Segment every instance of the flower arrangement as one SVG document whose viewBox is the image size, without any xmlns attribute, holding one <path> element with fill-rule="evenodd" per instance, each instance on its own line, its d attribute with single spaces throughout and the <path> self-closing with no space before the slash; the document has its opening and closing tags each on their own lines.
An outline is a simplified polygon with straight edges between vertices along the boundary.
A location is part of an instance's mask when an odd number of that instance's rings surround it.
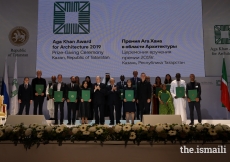
<svg viewBox="0 0 230 162">
<path fill-rule="evenodd" d="M 185 125 L 171 124 L 167 123 L 163 124 L 151 125 L 145 125 L 140 122 L 132 125 L 130 124 L 118 124 L 110 128 L 108 125 L 81 125 L 72 127 L 68 127 L 65 125 L 56 126 L 42 125 L 32 124 L 28 126 L 23 124 L 15 125 L 16 126 L 8 125 L 0 125 L 0 141 L 12 141 L 16 146 L 19 142 L 24 145 L 25 149 L 29 149 L 36 144 L 38 148 L 40 144 L 47 144 L 51 141 L 56 141 L 61 146 L 63 141 L 69 141 L 73 142 L 82 141 L 91 141 L 100 142 L 101 146 L 105 141 L 124 141 L 126 147 L 128 141 L 132 141 L 135 144 L 139 145 L 143 141 L 147 141 L 152 145 L 157 142 L 163 142 L 165 143 L 169 141 L 173 143 L 179 142 L 180 144 L 185 143 L 183 144 L 189 143 L 193 141 L 199 141 L 203 144 L 207 142 L 212 142 L 216 140 L 220 140 L 224 143 L 227 143 L 230 138 L 230 127 L 227 125 L 220 125 L 222 124 L 212 125 L 207 123 L 201 124 L 197 124 L 193 126 Z"/>
</svg>

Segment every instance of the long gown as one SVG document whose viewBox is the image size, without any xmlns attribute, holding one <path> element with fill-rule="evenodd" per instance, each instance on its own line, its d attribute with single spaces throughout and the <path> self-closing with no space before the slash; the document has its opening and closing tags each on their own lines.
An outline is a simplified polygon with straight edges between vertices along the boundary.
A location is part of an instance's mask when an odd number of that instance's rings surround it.
<svg viewBox="0 0 230 162">
<path fill-rule="evenodd" d="M 186 123 L 187 119 L 186 108 L 186 102 L 185 98 L 174 98 L 176 95 L 176 86 L 177 88 L 179 84 L 180 87 L 184 87 L 185 89 L 185 93 L 186 91 L 186 84 L 184 80 L 181 80 L 178 82 L 175 80 L 171 82 L 171 86 L 170 91 L 173 98 L 174 107 L 175 109 L 175 115 L 181 115 L 182 121 L 184 123 Z"/>
<path fill-rule="evenodd" d="M 153 97 L 152 110 L 152 114 L 159 114 L 159 105 L 158 94 L 156 94 L 156 89 L 157 87 L 161 87 L 161 85 L 157 85 L 156 87 L 153 87 L 153 95 L 152 99 Z M 154 95 L 155 93 L 155 97 Z"/>
<path fill-rule="evenodd" d="M 53 120 L 54 116 L 54 100 L 53 99 L 49 99 L 48 101 L 47 99 L 47 109 L 49 112 L 50 118 L 52 118 Z M 49 93 L 49 89 L 54 87 L 52 86 L 54 85 L 49 86 L 51 85 L 47 84 L 46 90 L 46 94 L 48 97 Z"/>
<path fill-rule="evenodd" d="M 159 103 L 159 114 L 163 115 L 164 114 L 175 114 L 175 111 L 174 106 L 172 101 L 172 97 L 169 91 L 165 90 L 166 91 L 162 90 L 160 92 L 159 90 L 158 97 L 161 98 L 161 94 L 164 93 L 168 94 L 169 95 L 169 99 L 167 101 L 168 104 L 164 103 L 164 104 Z"/>
</svg>

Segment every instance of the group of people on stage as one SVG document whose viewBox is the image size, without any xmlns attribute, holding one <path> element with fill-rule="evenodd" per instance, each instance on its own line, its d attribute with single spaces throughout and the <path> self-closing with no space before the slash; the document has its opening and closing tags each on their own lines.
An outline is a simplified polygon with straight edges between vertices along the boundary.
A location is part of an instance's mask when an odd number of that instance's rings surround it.
<svg viewBox="0 0 230 162">
<path fill-rule="evenodd" d="M 33 79 L 30 86 L 28 77 L 24 77 L 24 83 L 19 86 L 18 95 L 18 99 L 20 106 L 18 114 L 21 115 L 23 111 L 26 106 L 26 114 L 29 114 L 30 103 L 34 103 L 33 115 L 42 115 L 44 98 L 47 97 L 47 107 L 50 116 L 50 120 L 54 120 L 56 124 L 63 124 L 64 116 L 64 102 L 67 101 L 67 107 L 68 125 L 75 125 L 76 115 L 81 118 L 81 124 L 87 124 L 89 120 L 95 119 L 95 124 L 104 124 L 105 121 L 104 116 L 110 116 L 110 125 L 119 124 L 121 119 L 125 119 L 128 124 L 131 118 L 131 123 L 134 123 L 135 115 L 137 120 L 142 120 L 143 114 L 172 114 L 181 115 L 182 121 L 184 124 L 187 120 L 186 107 L 186 101 L 187 99 L 190 111 L 191 126 L 194 124 L 194 106 L 196 109 L 198 118 L 198 122 L 201 122 L 200 99 L 201 101 L 201 87 L 199 82 L 195 81 L 195 75 L 190 73 L 190 82 L 186 84 L 181 78 L 180 72 L 176 74 L 176 78 L 173 82 L 169 74 L 167 74 L 162 85 L 160 76 L 155 78 L 155 83 L 151 85 L 149 76 L 142 72 L 139 79 L 137 71 L 133 71 L 133 77 L 125 81 L 125 75 L 120 75 L 120 81 L 116 83 L 114 78 L 112 78 L 108 72 L 102 82 L 100 76 L 96 76 L 95 83 L 91 83 L 91 78 L 87 75 L 81 85 L 79 77 L 72 76 L 70 79 L 70 83 L 67 84 L 62 81 L 62 75 L 54 76 L 51 77 L 51 82 L 47 84 L 45 79 L 41 77 L 43 72 L 39 70 L 37 72 L 37 77 Z M 179 96 L 179 87 L 183 87 L 182 96 Z M 195 97 L 190 96 L 195 89 Z M 58 116 L 60 117 L 60 123 L 58 123 Z M 60 116 L 58 113 L 58 109 L 60 109 Z M 114 117 L 114 110 L 115 112 L 115 120 Z"/>
</svg>

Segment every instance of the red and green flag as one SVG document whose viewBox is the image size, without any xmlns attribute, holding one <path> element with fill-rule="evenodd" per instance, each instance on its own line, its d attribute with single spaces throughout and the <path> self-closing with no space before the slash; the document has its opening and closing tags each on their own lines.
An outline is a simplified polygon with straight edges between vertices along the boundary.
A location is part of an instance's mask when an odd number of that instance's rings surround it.
<svg viewBox="0 0 230 162">
<path fill-rule="evenodd" d="M 226 72 L 225 58 L 223 58 L 222 71 L 221 86 L 221 101 L 224 106 L 225 107 L 229 110 L 227 111 L 230 111 L 230 101 L 229 96 L 228 85 L 227 70 Z"/>
</svg>

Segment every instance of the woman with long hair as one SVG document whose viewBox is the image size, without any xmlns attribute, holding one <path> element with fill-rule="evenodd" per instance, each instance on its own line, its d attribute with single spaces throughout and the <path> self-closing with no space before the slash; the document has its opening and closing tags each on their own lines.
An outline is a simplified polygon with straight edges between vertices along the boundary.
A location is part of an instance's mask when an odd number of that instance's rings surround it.
<svg viewBox="0 0 230 162">
<path fill-rule="evenodd" d="M 164 82 L 164 84 L 171 84 L 172 80 L 171 75 L 170 74 L 166 74 Z"/>
<path fill-rule="evenodd" d="M 90 118 L 89 116 L 88 120 L 93 120 L 94 115 L 94 111 L 93 104 L 90 104 Z M 94 89 L 92 87 L 92 84 L 90 76 L 86 76 L 85 79 L 88 83 L 88 86 L 90 89 Z M 93 103 L 92 98 L 93 100 L 93 96 L 91 99 L 91 103 Z"/>
<path fill-rule="evenodd" d="M 130 79 L 128 81 L 127 79 L 127 84 L 125 88 L 124 89 L 124 95 L 123 93 L 124 99 L 124 111 L 126 114 L 126 122 L 129 123 L 130 115 L 131 117 L 132 124 L 134 124 L 135 110 L 135 103 L 136 93 L 136 89 L 132 87 L 132 83 Z M 131 101 L 127 101 L 125 97 L 125 94 L 126 90 L 133 90 L 134 92 L 134 99 Z"/>
<path fill-rule="evenodd" d="M 81 123 L 84 124 L 88 124 L 88 119 L 90 115 L 90 107 L 92 95 L 91 90 L 88 85 L 88 83 L 86 80 L 82 82 L 82 84 L 80 92 L 80 105 L 79 112 L 81 119 Z M 87 90 L 90 91 L 90 99 L 88 101 L 84 101 L 83 97 L 82 96 L 82 92 L 83 90 Z"/>
<path fill-rule="evenodd" d="M 159 114 L 159 107 L 158 92 L 161 90 L 162 86 L 161 79 L 158 75 L 155 79 L 155 84 L 153 84 L 153 99 L 152 110 L 152 114 Z"/>
</svg>

